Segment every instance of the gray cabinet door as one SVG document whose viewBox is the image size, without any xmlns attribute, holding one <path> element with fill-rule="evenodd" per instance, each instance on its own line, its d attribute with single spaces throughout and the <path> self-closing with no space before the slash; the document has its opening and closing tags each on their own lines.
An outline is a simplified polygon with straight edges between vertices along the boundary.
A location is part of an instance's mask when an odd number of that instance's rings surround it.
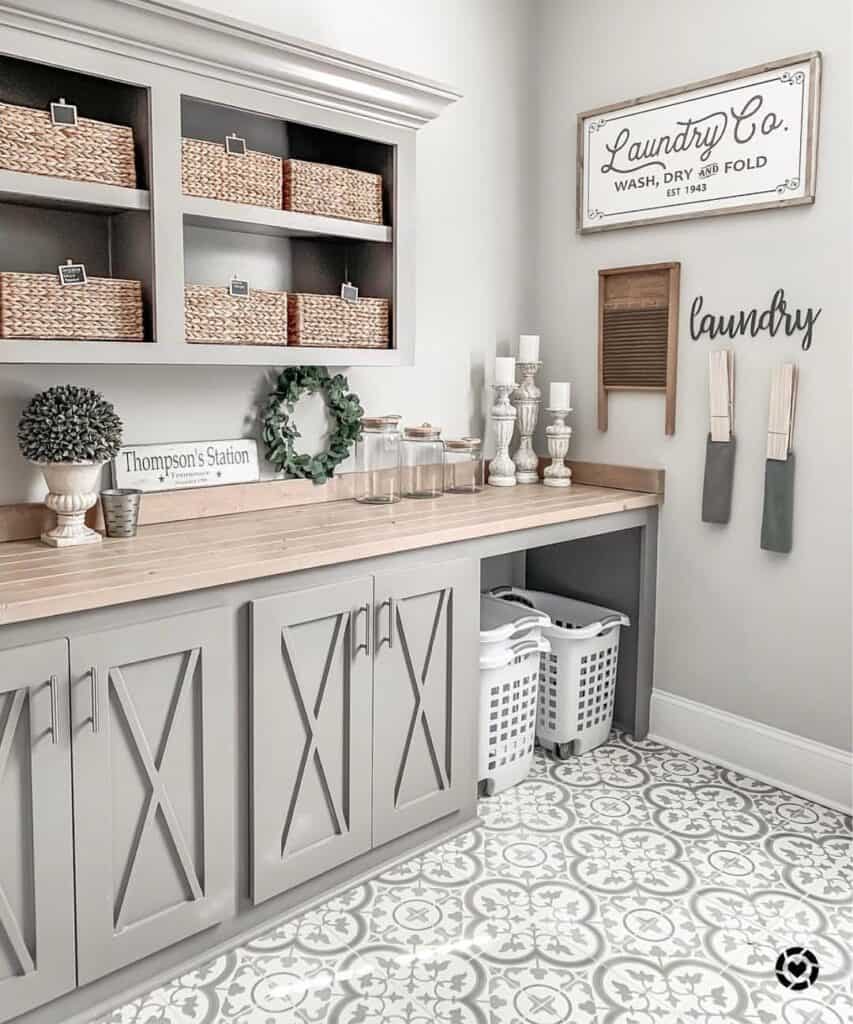
<svg viewBox="0 0 853 1024">
<path fill-rule="evenodd" d="M 375 583 L 375 611 L 373 843 L 374 847 L 459 809 L 475 779 L 469 756 L 475 741 L 472 712 L 476 705 L 478 687 L 479 597 L 477 567 L 471 559 L 425 566 L 416 570 L 377 576 Z"/>
<path fill-rule="evenodd" d="M 231 623 L 224 609 L 213 609 L 132 625 L 71 639 L 71 669 L 78 960 L 79 983 L 83 984 L 223 920 L 233 904 L 233 831 L 232 816 L 233 682 L 229 679 Z"/>
<path fill-rule="evenodd" d="M 75 986 L 72 821 L 70 740 L 68 724 L 68 653 L 66 640 L 58 640 L 0 652 L 0 1021 L 8 1019 L 59 996 Z"/>
<path fill-rule="evenodd" d="M 371 797 L 372 647 L 370 634 L 373 580 L 366 578 L 252 601 L 252 745 L 253 899 L 257 903 L 349 860 L 371 848 Z"/>
</svg>

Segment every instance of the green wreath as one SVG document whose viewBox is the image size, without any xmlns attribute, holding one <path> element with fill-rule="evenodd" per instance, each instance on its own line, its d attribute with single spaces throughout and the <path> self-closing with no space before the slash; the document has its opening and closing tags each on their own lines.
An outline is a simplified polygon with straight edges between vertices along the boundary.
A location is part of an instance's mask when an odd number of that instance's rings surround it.
<svg viewBox="0 0 853 1024">
<path fill-rule="evenodd" d="M 347 378 L 340 374 L 330 375 L 326 367 L 288 367 L 281 371 L 265 405 L 262 422 L 262 438 L 266 448 L 266 459 L 278 470 L 293 478 L 310 479 L 318 485 L 334 475 L 335 468 L 346 459 L 353 445 L 361 437 L 361 419 L 364 412 L 357 395 L 350 393 Z M 292 419 L 296 404 L 301 397 L 322 391 L 329 415 L 333 422 L 326 450 L 316 455 L 299 454 L 293 444 L 301 436 Z"/>
</svg>

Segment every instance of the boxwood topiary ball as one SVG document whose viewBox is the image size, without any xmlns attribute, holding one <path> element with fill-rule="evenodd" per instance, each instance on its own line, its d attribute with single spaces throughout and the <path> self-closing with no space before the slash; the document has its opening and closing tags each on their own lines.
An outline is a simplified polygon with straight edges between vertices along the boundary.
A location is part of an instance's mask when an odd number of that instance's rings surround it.
<svg viewBox="0 0 853 1024">
<path fill-rule="evenodd" d="M 20 451 L 26 459 L 37 462 L 62 463 L 89 461 L 106 462 L 117 454 L 121 446 L 123 425 L 112 404 L 91 389 L 68 385 L 54 387 L 35 395 L 24 411 L 19 422 L 17 437 Z"/>
</svg>

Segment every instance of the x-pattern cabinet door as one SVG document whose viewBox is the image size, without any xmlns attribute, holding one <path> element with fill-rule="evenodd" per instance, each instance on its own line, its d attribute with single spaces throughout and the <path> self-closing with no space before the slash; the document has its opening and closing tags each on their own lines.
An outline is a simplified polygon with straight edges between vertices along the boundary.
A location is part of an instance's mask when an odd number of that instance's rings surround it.
<svg viewBox="0 0 853 1024">
<path fill-rule="evenodd" d="M 370 632 L 373 585 L 370 577 L 252 601 L 252 750 L 253 898 L 256 903 L 293 887 L 369 850 L 371 841 L 371 777 L 372 653 Z"/>
<path fill-rule="evenodd" d="M 68 646 L 64 639 L 0 651 L 0 1020 L 6 1020 L 61 995 L 75 986 L 71 766 L 68 720 Z"/>
<path fill-rule="evenodd" d="M 233 893 L 232 755 L 234 702 L 229 670 L 231 623 L 224 609 L 213 609 L 125 626 L 71 639 L 71 666 L 78 959 L 79 981 L 81 985 L 223 920 L 230 911 Z"/>
<path fill-rule="evenodd" d="M 469 759 L 476 739 L 470 708 L 475 708 L 478 688 L 479 592 L 477 565 L 471 560 L 458 560 L 375 578 L 375 611 L 373 844 L 377 846 L 460 809 L 465 797 L 465 788 L 475 784 L 475 770 Z"/>
</svg>

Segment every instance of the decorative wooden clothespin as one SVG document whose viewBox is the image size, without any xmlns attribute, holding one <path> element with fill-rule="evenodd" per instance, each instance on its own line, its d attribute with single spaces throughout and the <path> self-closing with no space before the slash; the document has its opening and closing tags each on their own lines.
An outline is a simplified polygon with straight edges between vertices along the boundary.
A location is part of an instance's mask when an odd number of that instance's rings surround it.
<svg viewBox="0 0 853 1024">
<path fill-rule="evenodd" d="M 712 351 L 709 356 L 710 426 L 711 440 L 717 442 L 727 442 L 731 440 L 734 423 L 734 355 L 732 349 Z"/>
<path fill-rule="evenodd" d="M 793 432 L 797 389 L 797 367 L 791 363 L 784 363 L 772 371 L 769 410 L 767 450 L 767 458 L 779 461 L 787 461 L 789 453 L 792 449 Z"/>
</svg>

